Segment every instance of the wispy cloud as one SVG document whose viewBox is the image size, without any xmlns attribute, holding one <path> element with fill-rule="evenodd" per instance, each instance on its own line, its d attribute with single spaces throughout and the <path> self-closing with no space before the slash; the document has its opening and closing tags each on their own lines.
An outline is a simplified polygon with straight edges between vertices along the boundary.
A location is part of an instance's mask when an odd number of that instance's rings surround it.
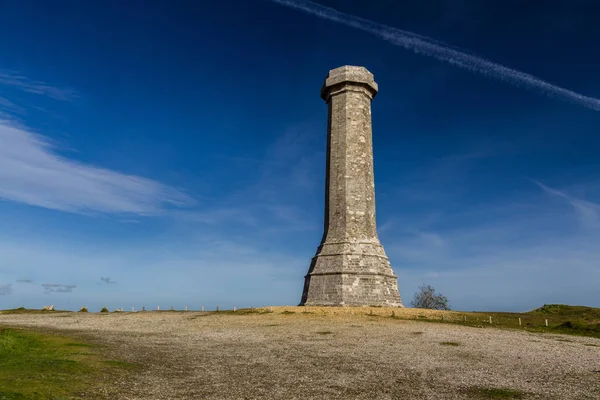
<svg viewBox="0 0 600 400">
<path fill-rule="evenodd" d="M 600 237 L 595 231 L 570 231 L 565 234 L 563 227 L 564 220 L 551 218 L 553 210 L 539 210 L 537 214 L 506 216 L 490 212 L 487 217 L 470 226 L 453 226 L 429 231 L 424 235 L 420 230 L 386 238 L 386 249 L 398 278 L 404 299 L 408 300 L 417 286 L 423 283 L 431 284 L 449 297 L 455 307 L 460 309 L 507 310 L 523 311 L 550 302 L 573 304 L 600 305 L 595 294 L 599 291 L 600 271 L 597 267 L 600 257 L 600 250 L 597 245 Z"/>
<path fill-rule="evenodd" d="M 381 226 L 386 232 L 381 238 L 394 270 L 399 275 L 399 283 L 404 299 L 408 301 L 417 286 L 423 283 L 431 284 L 450 298 L 454 306 L 460 309 L 478 309 L 523 311 L 550 302 L 599 306 L 597 296 L 600 273 L 597 266 L 600 261 L 600 206 L 596 201 L 600 186 L 593 176 L 577 180 L 572 177 L 570 187 L 556 189 L 534 179 L 531 186 L 523 185 L 521 173 L 515 175 L 514 186 L 507 186 L 511 192 L 496 188 L 496 197 L 482 200 L 471 192 L 454 191 L 446 196 L 433 195 L 426 201 L 411 199 L 407 204 L 419 203 L 416 212 L 393 214 Z M 439 163 L 435 160 L 426 168 L 407 183 L 408 191 L 419 187 L 422 180 L 424 189 L 438 188 L 442 185 L 472 187 L 467 168 L 474 168 L 479 157 L 450 156 Z M 451 170 L 450 176 L 438 176 L 437 170 L 447 170 L 448 160 L 457 160 L 466 167 Z"/>
<path fill-rule="evenodd" d="M 0 198 L 46 208 L 77 213 L 127 213 L 143 215 L 159 214 L 170 206 L 186 206 L 194 203 L 191 198 L 177 189 L 153 180 L 133 175 L 129 175 L 103 168 L 74 161 L 57 154 L 57 147 L 44 136 L 31 132 L 8 121 L 0 121 L 0 194 Z"/>
<path fill-rule="evenodd" d="M 20 106 L 2 96 L 0 96 L 0 111 L 4 110 L 5 114 L 6 112 L 17 113 L 23 113 L 24 109 Z"/>
<path fill-rule="evenodd" d="M 600 99 L 589 97 L 547 82 L 532 75 L 515 70 L 493 62 L 431 38 L 377 23 L 366 19 L 344 13 L 311 1 L 301 0 L 270 0 L 270 1 L 308 13 L 312 15 L 370 33 L 397 46 L 411 50 L 417 54 L 425 55 L 448 63 L 457 67 L 508 83 L 517 86 L 537 91 L 551 97 L 562 99 L 600 112 Z"/>
<path fill-rule="evenodd" d="M 42 81 L 30 79 L 20 74 L 12 72 L 0 70 L 0 85 L 9 86 L 28 93 L 45 96 L 56 100 L 65 101 L 71 101 L 77 97 L 77 93 L 73 90 L 68 88 L 60 88 Z"/>
<path fill-rule="evenodd" d="M 34 283 L 34 280 L 30 278 L 19 278 L 15 281 L 18 283 Z"/>
<path fill-rule="evenodd" d="M 226 157 L 238 164 L 238 168 L 253 171 L 244 184 L 232 185 L 231 192 L 223 192 L 217 202 L 207 205 L 204 209 L 190 211 L 182 210 L 171 213 L 181 221 L 199 223 L 214 226 L 242 227 L 253 227 L 255 234 L 278 231 L 296 232 L 318 228 L 315 214 L 306 211 L 306 203 L 316 201 L 320 203 L 323 198 L 313 196 L 319 181 L 324 180 L 323 169 L 325 165 L 325 126 L 318 132 L 312 124 L 304 123 L 288 127 L 264 150 L 264 155 L 260 158 Z M 322 143 L 315 143 L 322 138 Z"/>
<path fill-rule="evenodd" d="M 105 284 L 116 284 L 115 280 L 114 282 L 110 277 L 101 277 L 100 280 Z"/>
<path fill-rule="evenodd" d="M 534 180 L 532 181 L 547 193 L 560 198 L 564 199 L 567 203 L 571 205 L 577 214 L 582 224 L 587 227 L 596 228 L 600 227 L 600 205 L 589 201 L 578 198 L 560 190 L 549 187 L 538 181 Z"/>
<path fill-rule="evenodd" d="M 171 305 L 182 307 L 187 304 L 191 307 L 218 305 L 222 307 L 285 304 L 293 304 L 299 301 L 302 285 L 302 276 L 306 273 L 311 253 L 299 256 L 262 241 L 256 247 L 247 240 L 217 239 L 210 235 L 186 236 L 185 237 L 163 238 L 157 242 L 133 243 L 120 249 L 91 241 L 72 248 L 61 247 L 61 239 L 55 238 L 39 237 L 21 241 L 10 238 L 8 242 L 0 239 L 0 261 L 19 259 L 21 266 L 7 270 L 5 276 L 9 277 L 20 269 L 45 265 L 37 273 L 38 281 L 51 283 L 47 287 L 52 290 L 45 293 L 34 286 L 19 287 L 18 295 L 6 299 L 5 309 L 21 306 L 38 307 L 44 300 L 44 296 L 61 294 L 55 292 L 77 282 L 77 288 L 71 287 L 71 293 L 52 301 L 58 309 L 70 309 L 84 303 L 92 308 L 104 306 L 115 308 L 148 305 L 167 307 Z M 106 277 L 119 277 L 118 284 L 96 286 L 99 270 Z M 52 276 L 71 277 L 69 282 L 54 281 Z M 107 297 L 107 289 L 112 294 Z"/>
<path fill-rule="evenodd" d="M 12 285 L 10 284 L 2 284 L 4 285 L 0 285 L 0 295 L 8 295 L 12 294 Z"/>
<path fill-rule="evenodd" d="M 40 285 L 45 289 L 46 293 L 72 293 L 73 291 L 77 286 L 78 285 L 70 284 L 52 284 L 47 283 Z"/>
<path fill-rule="evenodd" d="M 240 225 L 255 226 L 259 223 L 259 219 L 251 208 L 250 203 L 245 206 L 240 205 L 224 206 L 220 207 L 216 206 L 202 211 L 178 211 L 171 214 L 182 221 L 192 222 L 209 225 L 231 224 L 232 223 Z"/>
</svg>

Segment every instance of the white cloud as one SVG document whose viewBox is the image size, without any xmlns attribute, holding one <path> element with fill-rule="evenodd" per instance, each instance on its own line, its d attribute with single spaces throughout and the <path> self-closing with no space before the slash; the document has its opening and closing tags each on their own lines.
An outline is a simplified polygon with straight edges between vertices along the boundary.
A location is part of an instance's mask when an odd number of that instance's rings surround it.
<svg viewBox="0 0 600 400">
<path fill-rule="evenodd" d="M 56 100 L 65 101 L 70 101 L 77 97 L 77 94 L 74 90 L 66 88 L 60 88 L 41 81 L 32 80 L 17 73 L 5 71 L 0 71 L 0 85 L 12 87 L 28 93 L 45 96 Z"/>
<path fill-rule="evenodd" d="M 40 285 L 45 289 L 46 293 L 72 293 L 73 289 L 74 289 L 78 286 L 77 285 L 71 284 L 52 284 L 47 283 Z"/>
<path fill-rule="evenodd" d="M 57 148 L 45 137 L 27 130 L 8 121 L 0 121 L 0 198 L 17 202 L 58 210 L 79 213 L 129 213 L 143 215 L 160 214 L 167 206 L 183 206 L 192 204 L 193 200 L 181 191 L 153 180 L 133 175 L 126 174 L 70 160 L 57 154 Z"/>
<path fill-rule="evenodd" d="M 578 198 L 567 193 L 547 186 L 538 181 L 532 181 L 536 184 L 545 191 L 545 192 L 554 196 L 562 198 L 573 207 L 583 225 L 589 228 L 595 228 L 600 227 L 600 205 L 589 201 Z"/>
<path fill-rule="evenodd" d="M 207 201 L 203 210 L 172 212 L 182 221 L 217 226 L 242 227 L 252 227 L 256 232 L 260 227 L 260 232 L 272 234 L 276 232 L 295 232 L 318 229 L 320 225 L 318 219 L 322 211 L 317 214 L 306 210 L 307 204 L 317 203 L 321 211 L 322 196 L 315 196 L 318 181 L 324 180 L 324 171 L 318 168 L 325 168 L 325 142 L 317 143 L 323 137 L 326 127 L 322 128 L 322 135 L 318 134 L 313 124 L 305 123 L 289 127 L 264 150 L 264 155 L 259 159 L 232 157 L 226 158 L 237 163 L 238 167 L 252 171 L 252 177 L 243 183 L 232 185 L 230 191 L 221 191 L 219 199 L 211 204 Z"/>
<path fill-rule="evenodd" d="M 0 295 L 8 295 L 12 293 L 12 285 L 10 284 L 2 284 L 4 285 L 0 285 Z"/>
<path fill-rule="evenodd" d="M 0 281 L 13 281 L 18 274 L 26 273 L 38 281 L 51 283 L 43 285 L 20 285 L 13 295 L 6 299 L 5 309 L 22 306 L 37 308 L 46 301 L 43 287 L 55 292 L 73 292 L 66 296 L 59 297 L 52 302 L 57 308 L 77 310 L 83 304 L 95 309 L 105 306 L 112 308 L 130 307 L 134 304 L 137 310 L 142 306 L 167 308 L 171 305 L 195 307 L 217 305 L 224 307 L 239 307 L 281 304 L 296 304 L 300 299 L 304 274 L 308 268 L 311 254 L 299 257 L 276 250 L 267 251 L 244 242 L 214 239 L 208 237 L 162 240 L 155 242 L 146 242 L 118 248 L 91 242 L 81 246 L 66 246 L 60 241 L 50 238 L 33 238 L 23 241 L 12 238 L 4 241 L 0 236 L 0 264 L 8 266 L 0 271 Z M 97 285 L 99 271 L 108 276 L 118 276 L 118 285 Z M 69 277 L 69 282 L 54 283 L 54 277 Z"/>
<path fill-rule="evenodd" d="M 370 33 L 397 46 L 410 50 L 417 54 L 432 57 L 457 67 L 511 84 L 518 87 L 522 87 L 537 91 L 551 97 L 561 98 L 576 104 L 595 110 L 600 112 L 600 99 L 589 97 L 555 85 L 529 74 L 512 69 L 464 51 L 431 38 L 377 23 L 363 18 L 344 13 L 312 1 L 300 0 L 270 0 L 273 2 L 299 10 L 315 16 Z"/>
<path fill-rule="evenodd" d="M 423 283 L 431 284 L 450 299 L 453 307 L 464 309 L 520 311 L 540 306 L 545 303 L 560 303 L 599 306 L 597 294 L 600 290 L 600 271 L 597 267 L 600 260 L 600 233 L 596 230 L 583 229 L 579 225 L 571 226 L 568 218 L 557 218 L 554 209 L 541 206 L 531 209 L 525 214 L 519 214 L 516 209 L 506 205 L 508 211 L 503 212 L 490 208 L 485 218 L 473 218 L 479 215 L 478 211 L 472 211 L 471 216 L 460 214 L 472 223 L 451 225 L 451 216 L 447 216 L 436 232 L 434 226 L 430 227 L 426 234 L 417 230 L 405 229 L 396 232 L 396 236 L 386 238 L 386 249 L 399 280 L 403 298 L 408 302 L 417 286 Z"/>
</svg>

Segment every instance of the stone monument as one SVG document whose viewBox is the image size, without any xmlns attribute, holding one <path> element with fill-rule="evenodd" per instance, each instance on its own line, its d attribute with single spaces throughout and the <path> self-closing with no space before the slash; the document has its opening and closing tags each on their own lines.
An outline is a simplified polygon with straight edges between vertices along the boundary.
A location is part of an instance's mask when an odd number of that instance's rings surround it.
<svg viewBox="0 0 600 400">
<path fill-rule="evenodd" d="M 376 229 L 372 143 L 371 102 L 379 89 L 372 74 L 364 67 L 344 66 L 330 71 L 321 90 L 321 96 L 328 105 L 328 121 L 324 233 L 316 254 L 313 258 L 305 281 L 301 305 L 338 306 L 376 306 L 403 307 L 398 288 L 397 279 L 377 235 Z"/>
</svg>

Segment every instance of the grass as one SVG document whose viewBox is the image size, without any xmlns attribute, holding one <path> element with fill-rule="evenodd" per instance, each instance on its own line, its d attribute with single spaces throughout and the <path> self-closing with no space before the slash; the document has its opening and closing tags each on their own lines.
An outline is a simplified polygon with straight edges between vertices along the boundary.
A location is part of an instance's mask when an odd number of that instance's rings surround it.
<svg viewBox="0 0 600 400">
<path fill-rule="evenodd" d="M 550 304 L 528 312 L 522 313 L 496 312 L 449 312 L 444 314 L 443 320 L 438 316 L 431 318 L 426 315 L 417 315 L 416 319 L 427 322 L 450 323 L 482 328 L 489 327 L 518 329 L 530 331 L 595 337 L 600 339 L 600 309 L 591 307 Z M 399 319 L 407 319 L 398 312 L 394 318 Z M 491 315 L 492 323 L 488 322 Z M 518 325 L 520 317 L 522 324 Z M 548 325 L 546 328 L 546 320 L 548 320 Z"/>
<path fill-rule="evenodd" d="M 468 394 L 483 399 L 520 399 L 524 398 L 524 393 L 520 391 L 511 389 L 495 388 L 470 388 L 466 390 Z"/>
<path fill-rule="evenodd" d="M 460 346 L 460 343 L 456 342 L 446 341 L 442 342 L 440 342 L 440 345 L 448 346 L 452 346 L 455 347 Z"/>
<path fill-rule="evenodd" d="M 21 307 L 14 309 L 0 310 L 0 314 L 44 314 L 53 313 L 70 312 L 72 311 L 60 310 L 52 310 L 34 309 L 27 309 L 23 307 Z M 4 400 L 1 397 L 0 400 Z"/>
<path fill-rule="evenodd" d="M 329 331 L 317 331 L 316 333 L 320 335 L 329 335 L 334 333 L 330 331 Z"/>
<path fill-rule="evenodd" d="M 84 393 L 91 388 L 91 384 L 105 378 L 110 373 L 132 368 L 132 365 L 121 361 L 106 360 L 89 344 L 76 341 L 70 338 L 15 329 L 0 328 L 0 400 L 25 399 L 66 399 L 78 394 Z"/>
</svg>

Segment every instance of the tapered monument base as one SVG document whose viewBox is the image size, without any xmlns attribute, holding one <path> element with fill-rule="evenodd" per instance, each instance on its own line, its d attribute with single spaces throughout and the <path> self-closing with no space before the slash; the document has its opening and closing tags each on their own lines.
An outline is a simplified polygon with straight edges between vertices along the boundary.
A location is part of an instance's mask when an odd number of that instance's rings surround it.
<svg viewBox="0 0 600 400">
<path fill-rule="evenodd" d="M 377 243 L 340 242 L 331 244 L 325 244 L 320 247 L 318 253 L 313 259 L 310 270 L 306 277 L 301 305 L 312 306 L 367 306 L 390 307 L 403 307 L 397 284 L 397 278 L 394 273 L 381 245 Z"/>
</svg>

